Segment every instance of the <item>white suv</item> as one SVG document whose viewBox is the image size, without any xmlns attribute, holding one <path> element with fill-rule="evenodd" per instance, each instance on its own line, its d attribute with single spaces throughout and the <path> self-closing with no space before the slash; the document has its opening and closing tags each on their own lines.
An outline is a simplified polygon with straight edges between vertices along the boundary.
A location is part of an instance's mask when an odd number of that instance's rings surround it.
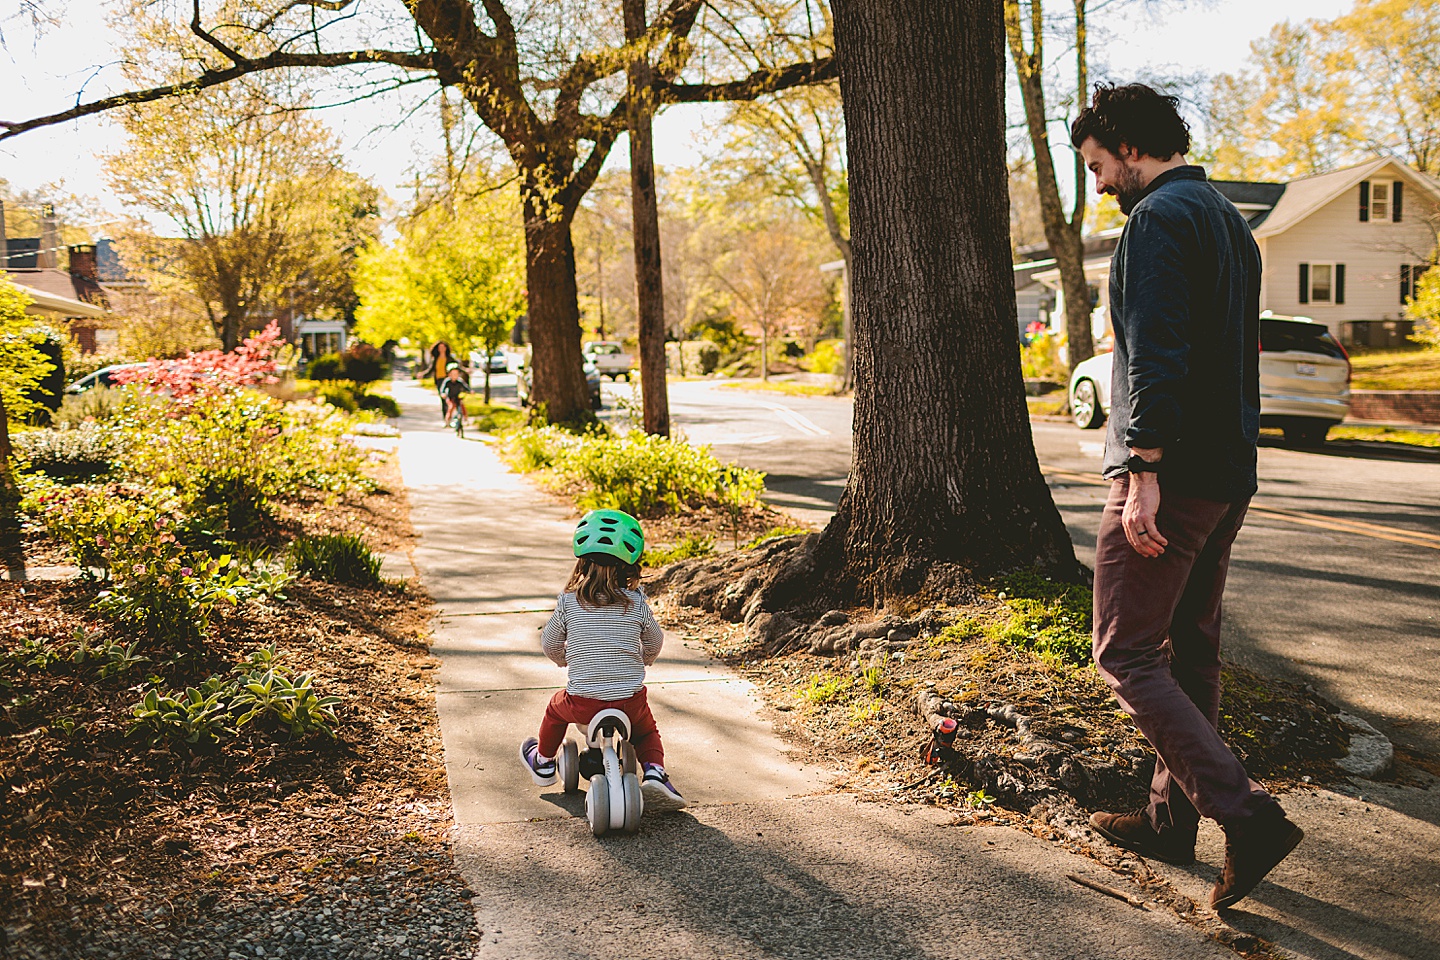
<svg viewBox="0 0 1440 960">
<path fill-rule="evenodd" d="M 1305 317 L 1278 316 L 1265 312 L 1260 319 L 1260 358 L 1261 426 L 1282 428 L 1286 441 L 1295 447 L 1322 443 L 1330 427 L 1342 421 L 1349 411 L 1351 369 L 1346 352 L 1324 325 Z M 1072 374 L 1069 388 L 1072 416 L 1076 424 L 1084 429 L 1099 428 L 1110 411 L 1111 353 L 1104 353 L 1083 361 Z"/>
</svg>

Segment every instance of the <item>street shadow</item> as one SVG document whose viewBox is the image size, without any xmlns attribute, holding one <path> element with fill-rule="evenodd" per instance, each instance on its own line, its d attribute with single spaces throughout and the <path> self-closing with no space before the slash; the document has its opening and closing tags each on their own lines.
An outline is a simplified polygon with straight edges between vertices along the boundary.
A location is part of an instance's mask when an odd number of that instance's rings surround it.
<svg viewBox="0 0 1440 960">
<path fill-rule="evenodd" d="M 1424 463 L 1440 463 L 1440 449 L 1417 447 L 1393 442 L 1354 440 L 1326 440 L 1323 445 L 1304 447 L 1291 447 L 1280 438 L 1261 436 L 1258 443 L 1260 447 L 1286 449 L 1291 451 L 1330 457 L 1384 461 Z"/>
</svg>

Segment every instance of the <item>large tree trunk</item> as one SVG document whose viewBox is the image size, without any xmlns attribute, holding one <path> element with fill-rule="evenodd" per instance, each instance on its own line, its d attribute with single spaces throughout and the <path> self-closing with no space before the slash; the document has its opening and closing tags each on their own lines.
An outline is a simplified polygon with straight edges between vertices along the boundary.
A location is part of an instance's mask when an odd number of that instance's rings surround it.
<svg viewBox="0 0 1440 960">
<path fill-rule="evenodd" d="M 532 398 L 543 407 L 549 422 L 580 422 L 593 419 L 582 365 L 574 251 L 571 235 L 571 218 L 568 214 L 555 221 L 544 218 L 527 200 L 525 219 L 529 321 L 529 332 L 532 344 Z"/>
<path fill-rule="evenodd" d="M 6 568 L 10 581 L 26 580 L 27 576 L 21 532 L 18 513 L 19 493 L 10 469 L 11 446 L 8 429 L 8 417 L 3 401 L 0 399 L 0 563 Z"/>
<path fill-rule="evenodd" d="M 968 0 L 939 4 L 921 0 L 835 0 L 835 12 L 850 169 L 856 388 L 853 468 L 835 516 L 816 547 L 814 576 L 871 603 L 902 601 L 922 590 L 937 563 L 980 576 L 1028 565 L 1069 576 L 1076 570 L 1071 542 L 1038 467 L 1024 398 L 1009 255 L 1003 100 L 1005 70 L 1001 8 L 991 0 Z"/>
<path fill-rule="evenodd" d="M 632 228 L 636 278 L 639 347 L 644 429 L 647 434 L 668 436 L 670 431 L 666 374 L 664 296 L 658 209 L 654 172 L 652 129 L 653 106 L 645 92 L 651 85 L 652 71 L 647 58 L 641 56 L 632 61 L 628 74 L 631 107 L 628 129 L 630 145 L 632 204 Z M 644 0 L 623 0 L 624 25 L 627 43 L 642 38 L 646 29 Z"/>
</svg>

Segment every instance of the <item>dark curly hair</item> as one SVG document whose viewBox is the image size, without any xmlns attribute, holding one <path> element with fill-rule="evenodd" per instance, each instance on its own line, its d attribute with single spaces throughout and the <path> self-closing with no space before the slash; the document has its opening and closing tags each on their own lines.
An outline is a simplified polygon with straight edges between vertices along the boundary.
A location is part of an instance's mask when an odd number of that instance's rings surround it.
<svg viewBox="0 0 1440 960">
<path fill-rule="evenodd" d="M 1144 84 L 1134 83 L 1119 86 L 1101 83 L 1095 85 L 1092 104 L 1082 110 L 1071 126 L 1070 137 L 1072 145 L 1078 149 L 1087 138 L 1093 138 L 1110 153 L 1119 155 L 1123 143 L 1144 155 L 1163 161 L 1175 155 L 1188 153 L 1191 141 L 1188 125 L 1178 112 L 1179 98 L 1165 95 Z"/>
</svg>

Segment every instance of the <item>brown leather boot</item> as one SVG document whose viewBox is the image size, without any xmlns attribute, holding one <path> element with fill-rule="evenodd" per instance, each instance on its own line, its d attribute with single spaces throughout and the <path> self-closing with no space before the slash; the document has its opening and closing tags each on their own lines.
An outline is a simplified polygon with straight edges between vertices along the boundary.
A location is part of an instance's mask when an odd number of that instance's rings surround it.
<svg viewBox="0 0 1440 960">
<path fill-rule="evenodd" d="M 1285 816 L 1252 819 L 1225 826 L 1226 840 L 1226 856 L 1222 874 L 1212 890 L 1211 907 L 1217 910 L 1226 909 L 1245 897 L 1277 865 L 1300 843 L 1304 836 L 1303 831 Z"/>
<path fill-rule="evenodd" d="M 1091 815 L 1090 822 L 1094 829 L 1112 843 L 1146 857 L 1177 865 L 1193 864 L 1197 829 L 1172 828 L 1157 832 L 1151 825 L 1147 808 L 1143 807 L 1136 811 L 1120 814 L 1099 812 Z"/>
</svg>

